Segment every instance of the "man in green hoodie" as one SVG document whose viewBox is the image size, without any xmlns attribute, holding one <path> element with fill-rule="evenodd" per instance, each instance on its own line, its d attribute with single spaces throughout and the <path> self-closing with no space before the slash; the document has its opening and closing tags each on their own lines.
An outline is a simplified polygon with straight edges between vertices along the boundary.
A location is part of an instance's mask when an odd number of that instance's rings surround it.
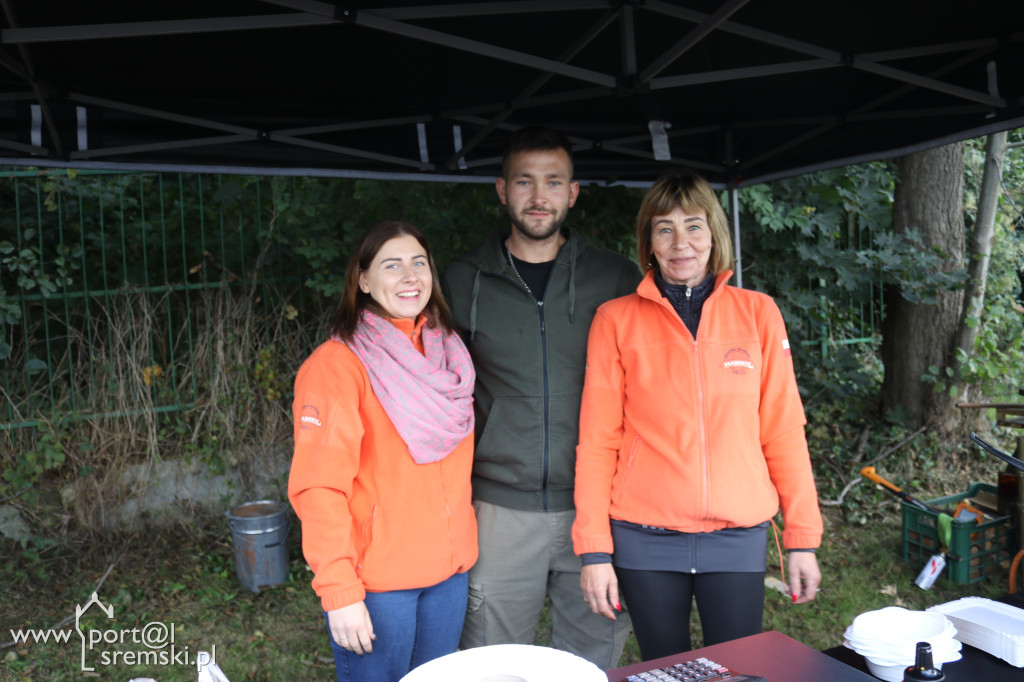
<svg viewBox="0 0 1024 682">
<path fill-rule="evenodd" d="M 580 590 L 580 559 L 573 552 L 571 537 L 574 509 L 575 453 L 589 326 L 599 304 L 634 291 L 641 278 L 638 267 L 620 254 L 590 246 L 582 235 L 562 225 L 580 190 L 573 180 L 571 145 L 563 134 L 548 128 L 525 128 L 510 136 L 503 158 L 502 176 L 495 181 L 498 198 L 509 214 L 511 229 L 489 235 L 476 250 L 453 260 L 444 273 L 443 284 L 456 326 L 472 354 L 477 373 L 475 396 L 477 440 L 473 476 L 473 494 L 479 529 L 480 558 L 469 574 L 469 603 L 461 644 L 463 648 L 509 643 L 532 644 L 546 597 L 551 599 L 553 645 L 587 659 L 606 670 L 617 666 L 630 626 L 624 611 L 614 622 L 592 613 Z"/>
</svg>

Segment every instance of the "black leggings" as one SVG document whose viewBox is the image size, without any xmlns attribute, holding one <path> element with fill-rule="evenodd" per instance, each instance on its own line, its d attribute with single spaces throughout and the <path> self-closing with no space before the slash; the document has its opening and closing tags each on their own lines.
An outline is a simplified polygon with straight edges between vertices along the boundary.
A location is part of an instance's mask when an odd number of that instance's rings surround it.
<svg viewBox="0 0 1024 682">
<path fill-rule="evenodd" d="M 694 574 L 678 572 L 637 570 L 616 568 L 620 589 L 626 603 L 643 660 L 649 660 L 691 650 L 690 621 L 692 599 L 696 597 L 704 639 L 704 647 L 759 633 L 762 629 L 764 593 L 764 573 L 712 573 Z"/>
</svg>

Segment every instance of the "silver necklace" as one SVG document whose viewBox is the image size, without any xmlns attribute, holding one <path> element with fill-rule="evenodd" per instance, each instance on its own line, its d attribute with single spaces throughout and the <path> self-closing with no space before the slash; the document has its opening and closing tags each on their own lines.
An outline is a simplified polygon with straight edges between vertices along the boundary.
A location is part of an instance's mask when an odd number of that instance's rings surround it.
<svg viewBox="0 0 1024 682">
<path fill-rule="evenodd" d="M 536 300 L 536 297 L 529 286 L 522 277 L 515 265 L 511 252 L 507 245 L 504 246 L 509 263 L 518 280 L 531 296 Z"/>
</svg>

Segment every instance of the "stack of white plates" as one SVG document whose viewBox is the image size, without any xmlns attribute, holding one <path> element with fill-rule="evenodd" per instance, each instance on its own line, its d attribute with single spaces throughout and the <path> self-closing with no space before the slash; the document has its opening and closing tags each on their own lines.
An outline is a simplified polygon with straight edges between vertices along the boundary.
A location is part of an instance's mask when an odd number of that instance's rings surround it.
<svg viewBox="0 0 1024 682">
<path fill-rule="evenodd" d="M 954 623 L 958 631 L 957 639 L 1002 659 L 1017 667 L 1024 667 L 1024 610 L 1009 605 L 978 597 L 968 597 L 929 608 L 928 611 L 942 614 Z"/>
<path fill-rule="evenodd" d="M 917 642 L 927 641 L 932 645 L 933 665 L 939 669 L 943 664 L 961 659 L 961 643 L 955 639 L 956 627 L 941 613 L 908 610 L 900 607 L 887 607 L 879 610 L 867 612 L 857 616 L 844 633 L 845 645 L 865 657 L 870 672 L 878 678 L 892 682 L 902 682 L 904 670 L 915 663 Z"/>
</svg>

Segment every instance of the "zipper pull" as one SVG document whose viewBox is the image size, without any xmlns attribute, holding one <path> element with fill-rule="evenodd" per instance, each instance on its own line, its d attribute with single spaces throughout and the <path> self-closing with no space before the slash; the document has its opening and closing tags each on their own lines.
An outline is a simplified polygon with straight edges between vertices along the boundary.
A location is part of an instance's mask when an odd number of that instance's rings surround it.
<svg viewBox="0 0 1024 682">
<path fill-rule="evenodd" d="M 692 289 L 691 287 L 687 287 L 685 294 L 686 298 L 689 300 L 691 297 Z"/>
</svg>

